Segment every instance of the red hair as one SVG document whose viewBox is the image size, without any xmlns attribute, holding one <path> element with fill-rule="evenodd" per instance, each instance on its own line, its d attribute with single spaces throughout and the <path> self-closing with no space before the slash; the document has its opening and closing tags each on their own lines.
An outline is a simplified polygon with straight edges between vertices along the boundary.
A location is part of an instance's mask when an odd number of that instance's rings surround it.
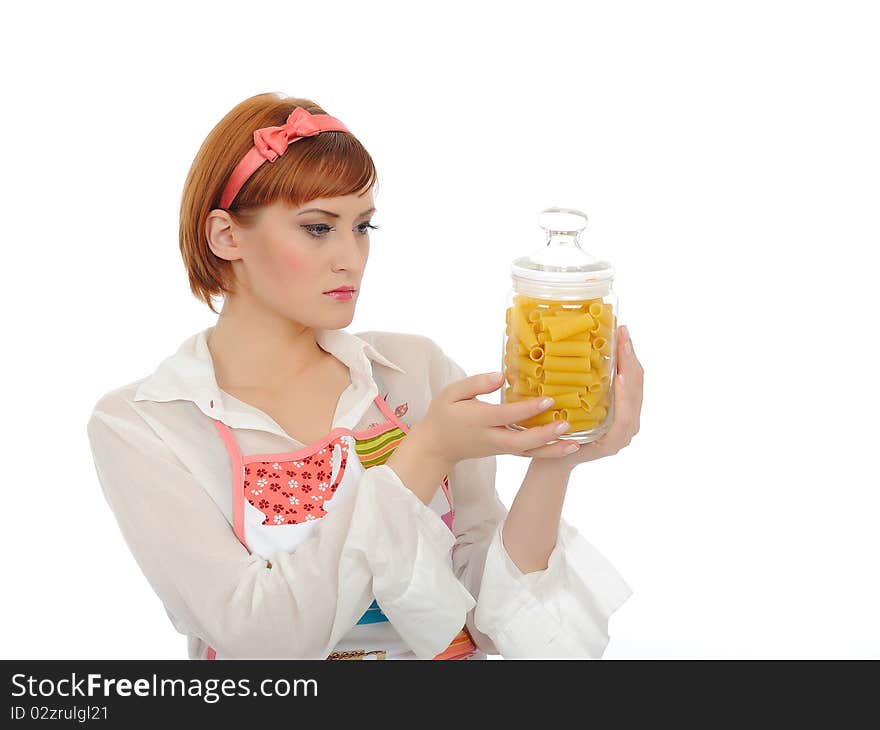
<svg viewBox="0 0 880 730">
<path fill-rule="evenodd" d="M 253 145 L 253 132 L 258 128 L 283 125 L 294 108 L 302 107 L 311 113 L 329 113 L 311 100 L 287 97 L 279 93 L 263 93 L 245 100 L 228 112 L 209 133 L 196 154 L 183 187 L 179 226 L 179 244 L 193 294 L 216 314 L 211 297 L 233 293 L 234 276 L 231 262 L 216 256 L 209 247 L 206 234 L 206 223 L 209 212 L 218 208 L 223 187 L 236 165 Z M 262 165 L 244 184 L 227 210 L 234 222 L 243 227 L 252 226 L 261 208 L 280 201 L 297 208 L 311 200 L 355 194 L 370 188 L 378 180 L 372 157 L 354 135 L 343 132 L 329 131 L 299 140 L 274 162 Z"/>
</svg>

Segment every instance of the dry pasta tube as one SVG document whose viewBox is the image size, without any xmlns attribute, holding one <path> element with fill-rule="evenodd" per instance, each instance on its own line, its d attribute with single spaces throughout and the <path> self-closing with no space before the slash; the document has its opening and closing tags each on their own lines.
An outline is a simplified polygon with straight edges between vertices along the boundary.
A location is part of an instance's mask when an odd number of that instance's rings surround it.
<svg viewBox="0 0 880 730">
<path fill-rule="evenodd" d="M 583 386 L 588 385 L 592 382 L 591 373 L 587 372 L 551 371 L 544 370 L 543 382 L 549 384 Z"/>
<path fill-rule="evenodd" d="M 603 355 L 610 355 L 610 341 L 601 336 L 598 336 L 593 339 L 593 349 L 597 352 Z"/>
<path fill-rule="evenodd" d="M 514 402 L 518 401 L 529 400 L 535 397 L 535 394 L 523 394 L 515 392 L 513 388 L 507 388 L 504 392 L 504 402 Z"/>
<path fill-rule="evenodd" d="M 551 341 L 557 341 L 578 333 L 590 330 L 594 325 L 594 320 L 588 313 L 581 313 L 573 316 L 550 318 L 543 320 Z"/>
<path fill-rule="evenodd" d="M 536 389 L 533 389 L 526 380 L 517 378 L 512 385 L 513 392 L 526 396 L 533 397 L 538 394 Z"/>
<path fill-rule="evenodd" d="M 532 324 L 529 323 L 521 309 L 517 309 L 512 313 L 511 328 L 513 333 L 522 343 L 526 347 L 530 349 L 538 344 Z"/>
<path fill-rule="evenodd" d="M 603 374 L 594 370 L 589 372 L 592 379 L 585 387 L 584 392 L 592 392 L 594 393 L 602 390 L 606 387 L 606 383 L 602 382 Z"/>
<path fill-rule="evenodd" d="M 521 374 L 528 375 L 534 378 L 539 378 L 541 375 L 544 369 L 541 363 L 536 362 L 524 356 L 520 356 L 514 360 L 514 369 L 518 371 Z"/>
<path fill-rule="evenodd" d="M 591 302 L 587 309 L 592 316 L 597 319 L 603 314 L 603 307 L 605 303 L 600 300 L 596 300 L 598 301 Z"/>
<path fill-rule="evenodd" d="M 590 314 L 600 321 L 601 323 L 610 328 L 614 325 L 614 318 L 612 305 L 610 303 L 594 304 L 596 303 L 590 305 L 589 310 Z"/>
<path fill-rule="evenodd" d="M 599 406 L 603 399 L 603 393 L 591 392 L 586 394 L 580 394 L 580 400 L 583 406 L 588 412 L 592 412 L 593 409 Z"/>
<path fill-rule="evenodd" d="M 591 347 L 590 340 L 582 341 L 563 340 L 555 342 L 552 341 L 547 343 L 544 349 L 546 355 L 561 356 L 574 356 L 588 358 Z"/>
<path fill-rule="evenodd" d="M 513 299 L 514 307 L 525 308 L 532 308 L 541 304 L 541 301 L 521 294 L 516 294 Z"/>
<path fill-rule="evenodd" d="M 536 308 L 528 312 L 527 317 L 528 321 L 533 324 L 537 322 L 542 318 L 544 311 Z"/>
<path fill-rule="evenodd" d="M 562 340 L 566 342 L 575 341 L 590 341 L 590 334 L 589 330 L 584 332 L 575 334 L 568 337 Z"/>
<path fill-rule="evenodd" d="M 594 337 L 601 337 L 607 340 L 611 340 L 611 335 L 612 331 L 611 327 L 605 324 L 600 323 L 599 327 L 593 332 Z"/>
<path fill-rule="evenodd" d="M 583 408 L 578 408 L 566 409 L 565 414 L 565 420 L 572 422 L 580 420 L 594 420 L 600 422 L 604 420 L 607 415 L 607 411 L 604 407 L 598 406 L 590 410 Z"/>
<path fill-rule="evenodd" d="M 580 420 L 578 421 L 569 421 L 570 427 L 564 433 L 568 433 L 591 430 L 597 427 L 600 421 L 595 420 Z"/>
<path fill-rule="evenodd" d="M 588 356 L 579 357 L 559 356 L 548 355 L 544 357 L 543 367 L 547 370 L 574 372 L 586 372 L 590 370 L 590 362 Z M 547 344 L 553 344 L 552 342 Z"/>
<path fill-rule="evenodd" d="M 527 355 L 529 351 L 518 339 L 512 338 L 507 340 L 505 347 L 506 352 L 514 356 Z"/>
<path fill-rule="evenodd" d="M 538 362 L 542 361 L 542 358 L 544 358 L 544 351 L 540 346 L 536 346 L 528 353 L 528 357 L 532 360 Z"/>
<path fill-rule="evenodd" d="M 595 349 L 591 349 L 589 357 L 591 365 L 591 369 L 601 373 L 610 366 L 605 364 L 605 359 L 602 353 L 599 352 Z"/>
<path fill-rule="evenodd" d="M 559 409 L 566 408 L 578 408 L 580 405 L 579 393 L 570 392 L 568 393 L 564 393 L 552 396 L 554 401 L 554 407 Z"/>
<path fill-rule="evenodd" d="M 574 393 L 579 394 L 588 392 L 588 386 L 566 385 L 558 385 L 541 382 L 538 387 L 538 394 L 545 396 L 553 396 L 568 393 Z"/>
<path fill-rule="evenodd" d="M 516 422 L 519 425 L 527 427 L 537 426 L 552 422 L 553 420 L 561 420 L 553 415 L 559 411 L 549 410 L 523 420 Z"/>
</svg>

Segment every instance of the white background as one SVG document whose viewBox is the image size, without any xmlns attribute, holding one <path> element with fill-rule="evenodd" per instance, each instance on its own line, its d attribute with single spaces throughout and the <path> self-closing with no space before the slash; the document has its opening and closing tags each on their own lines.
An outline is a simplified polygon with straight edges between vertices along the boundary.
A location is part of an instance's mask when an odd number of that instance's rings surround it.
<svg viewBox="0 0 880 730">
<path fill-rule="evenodd" d="M 0 21 L 0 60 L 3 66 L 2 167 L 4 282 L 3 436 L 6 448 L 0 645 L 3 658 L 185 658 L 185 647 L 127 549 L 99 487 L 85 432 L 92 406 L 104 392 L 150 374 L 182 341 L 217 318 L 189 292 L 177 240 L 179 195 L 192 159 L 206 134 L 231 107 L 254 94 L 271 91 L 312 99 L 346 123 L 372 153 L 379 171 L 371 255 L 351 332 L 376 329 L 426 334 L 471 373 L 498 370 L 510 260 L 542 245 L 537 213 L 549 205 L 578 206 L 591 216 L 583 247 L 613 262 L 621 323 L 628 324 L 646 375 L 641 431 L 620 454 L 576 468 L 562 514 L 611 560 L 636 593 L 612 618 L 607 658 L 880 658 L 876 354 L 880 169 L 877 21 L 868 2 L 445 2 L 430 8 L 390 2 L 213 2 L 165 4 L 73 3 L 5 4 Z M 508 507 L 525 472 L 526 459 L 501 456 L 497 487 Z"/>
</svg>

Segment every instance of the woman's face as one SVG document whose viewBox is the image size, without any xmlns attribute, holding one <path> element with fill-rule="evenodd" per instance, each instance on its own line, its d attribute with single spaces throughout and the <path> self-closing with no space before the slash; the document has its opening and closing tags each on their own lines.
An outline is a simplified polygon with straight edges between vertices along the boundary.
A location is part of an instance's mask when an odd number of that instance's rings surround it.
<svg viewBox="0 0 880 730">
<path fill-rule="evenodd" d="M 352 321 L 369 252 L 369 225 L 375 207 L 371 190 L 364 194 L 312 200 L 297 209 L 278 202 L 263 209 L 254 228 L 248 229 L 234 228 L 233 236 L 240 257 L 231 261 L 236 278 L 236 296 L 242 295 L 253 302 L 307 326 L 329 329 L 343 328 Z M 354 291 L 349 298 L 329 296 L 326 292 L 340 287 L 353 287 Z"/>
</svg>

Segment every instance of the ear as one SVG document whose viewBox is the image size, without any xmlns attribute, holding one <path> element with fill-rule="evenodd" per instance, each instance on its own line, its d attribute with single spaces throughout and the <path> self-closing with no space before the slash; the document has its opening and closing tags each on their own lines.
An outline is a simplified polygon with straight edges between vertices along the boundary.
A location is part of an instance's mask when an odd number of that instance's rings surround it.
<svg viewBox="0 0 880 730">
<path fill-rule="evenodd" d="M 220 258 L 230 261 L 241 258 L 240 248 L 235 238 L 236 227 L 227 211 L 216 209 L 210 212 L 205 224 L 205 233 L 208 246 L 213 253 Z"/>
</svg>

